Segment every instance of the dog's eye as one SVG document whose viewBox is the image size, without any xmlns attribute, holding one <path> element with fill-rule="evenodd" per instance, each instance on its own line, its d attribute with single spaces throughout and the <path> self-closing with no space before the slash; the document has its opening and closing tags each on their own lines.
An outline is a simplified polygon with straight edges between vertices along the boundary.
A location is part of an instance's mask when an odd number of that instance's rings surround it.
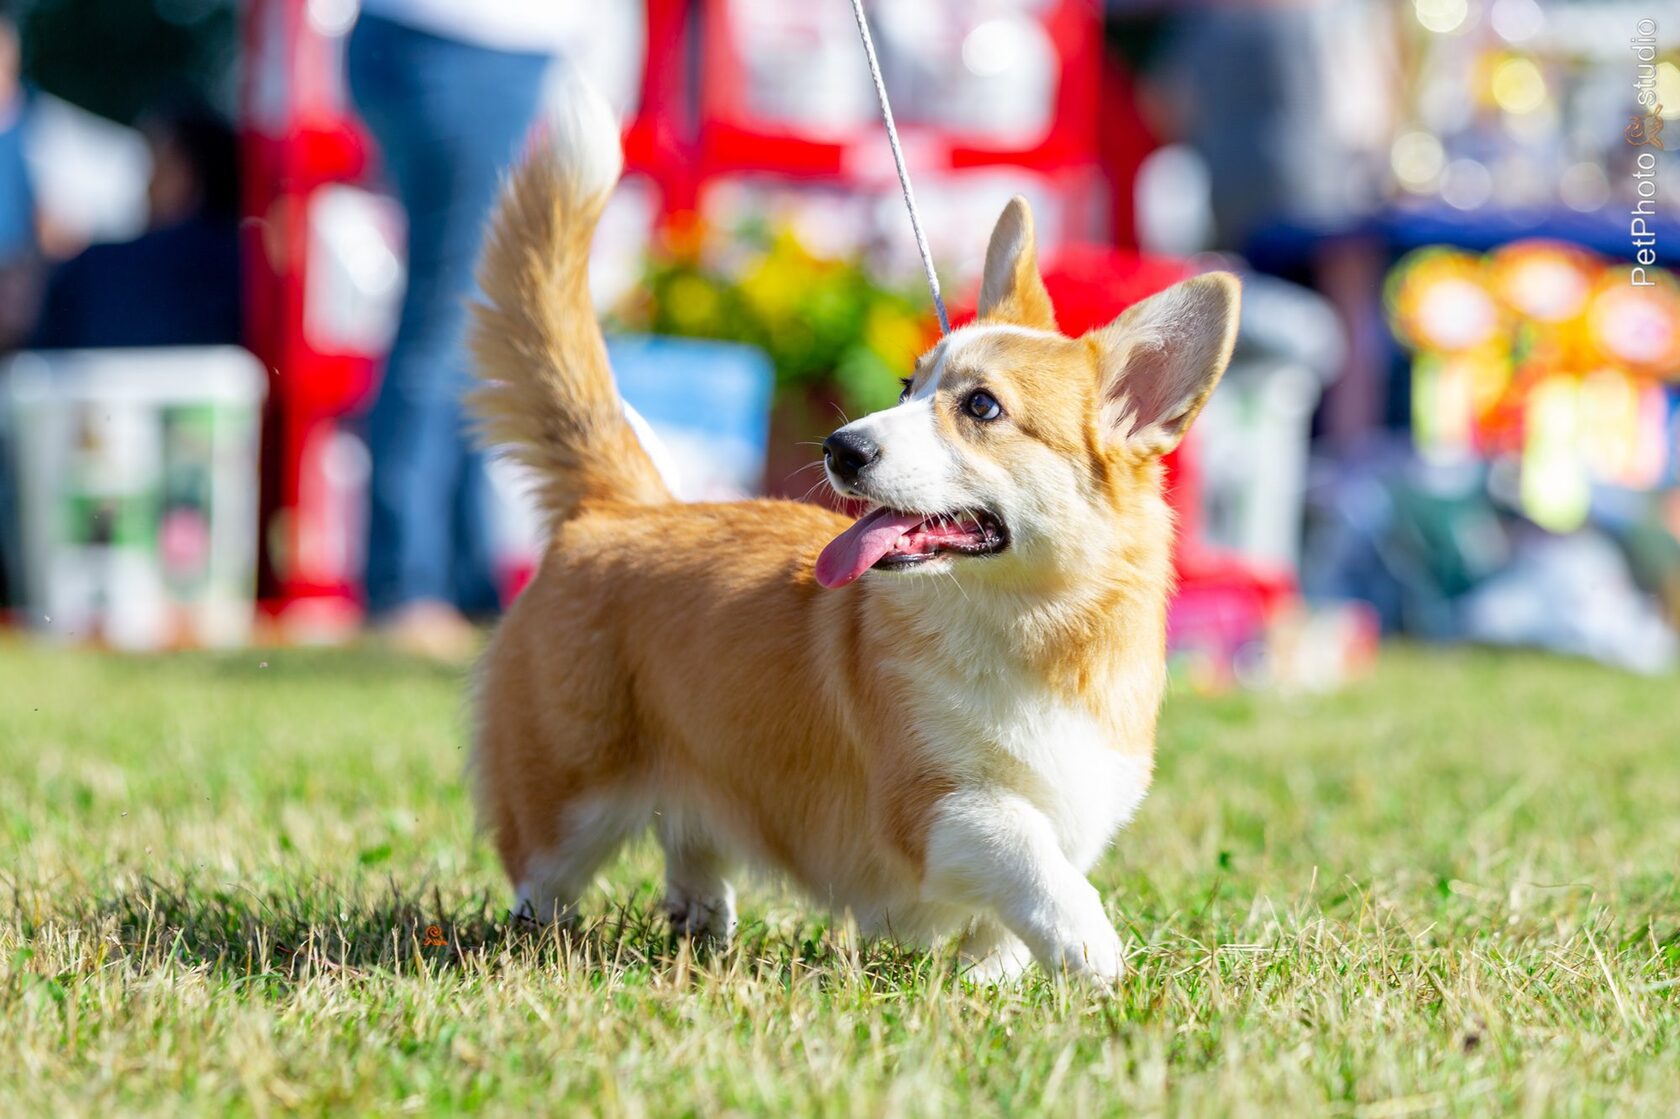
<svg viewBox="0 0 1680 1119">
<path fill-rule="evenodd" d="M 902 389 L 899 399 L 900 404 L 905 402 L 909 397 L 914 378 L 904 378 L 900 381 Z"/>
<path fill-rule="evenodd" d="M 974 418 L 983 421 L 993 421 L 1002 415 L 1001 405 L 992 395 L 984 390 L 976 390 L 967 397 L 964 403 L 965 410 Z"/>
</svg>

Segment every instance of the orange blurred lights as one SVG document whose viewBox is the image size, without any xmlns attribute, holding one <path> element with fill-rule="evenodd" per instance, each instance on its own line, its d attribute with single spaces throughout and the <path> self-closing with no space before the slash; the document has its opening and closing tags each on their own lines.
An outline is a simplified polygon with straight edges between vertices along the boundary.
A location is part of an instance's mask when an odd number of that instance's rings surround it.
<svg viewBox="0 0 1680 1119">
<path fill-rule="evenodd" d="M 1578 527 L 1586 517 L 1594 481 L 1645 490 L 1663 482 L 1677 454 L 1669 428 L 1671 381 L 1680 382 L 1680 282 L 1658 269 L 1652 287 L 1629 285 L 1625 268 L 1572 245 L 1534 239 L 1510 244 L 1484 257 L 1446 247 L 1423 248 L 1402 259 L 1390 275 L 1384 296 L 1395 335 L 1413 351 L 1413 434 L 1420 453 L 1430 459 L 1513 458 L 1520 464 L 1522 506 L 1535 522 L 1560 533 Z"/>
</svg>

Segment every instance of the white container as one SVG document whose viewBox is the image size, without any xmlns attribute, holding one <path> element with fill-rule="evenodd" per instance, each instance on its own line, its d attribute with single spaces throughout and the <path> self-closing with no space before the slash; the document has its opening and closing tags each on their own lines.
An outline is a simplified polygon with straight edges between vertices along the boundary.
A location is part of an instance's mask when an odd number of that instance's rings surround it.
<svg viewBox="0 0 1680 1119">
<path fill-rule="evenodd" d="M 1204 527 L 1208 541 L 1273 570 L 1294 571 L 1298 569 L 1311 422 L 1322 388 L 1318 377 L 1304 366 L 1290 363 L 1254 362 L 1232 365 L 1191 431 L 1202 474 Z"/>
<path fill-rule="evenodd" d="M 0 368 L 0 417 L 16 490 L 16 526 L 4 526 L 21 571 L 24 617 L 38 632 L 65 641 L 97 641 L 128 650 L 236 645 L 248 639 L 253 619 L 259 487 L 258 462 L 261 406 L 267 389 L 264 369 L 250 353 L 235 347 L 64 351 L 20 353 Z"/>
</svg>

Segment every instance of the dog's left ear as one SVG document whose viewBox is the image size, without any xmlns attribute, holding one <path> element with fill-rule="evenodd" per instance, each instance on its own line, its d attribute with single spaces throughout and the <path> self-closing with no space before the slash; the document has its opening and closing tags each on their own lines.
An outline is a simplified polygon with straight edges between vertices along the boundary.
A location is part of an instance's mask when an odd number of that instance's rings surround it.
<svg viewBox="0 0 1680 1119">
<path fill-rule="evenodd" d="M 1018 195 L 1010 200 L 996 223 L 987 250 L 978 305 L 978 318 L 983 321 L 1012 324 L 1051 331 L 1057 330 L 1053 307 L 1037 266 L 1034 227 L 1031 212 L 1025 199 Z"/>
<path fill-rule="evenodd" d="M 1125 442 L 1144 455 L 1164 455 L 1177 446 L 1213 391 L 1229 361 L 1237 334 L 1241 282 L 1231 273 L 1214 272 L 1184 281 L 1132 306 L 1109 325 L 1085 336 L 1097 346 L 1102 413 L 1100 421 L 1110 445 Z"/>
</svg>

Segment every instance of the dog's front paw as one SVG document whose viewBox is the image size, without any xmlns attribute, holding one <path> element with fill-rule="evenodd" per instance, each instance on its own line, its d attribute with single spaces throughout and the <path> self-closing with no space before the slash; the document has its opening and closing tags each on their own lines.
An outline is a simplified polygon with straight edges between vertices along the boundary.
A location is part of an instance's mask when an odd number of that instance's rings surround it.
<svg viewBox="0 0 1680 1119">
<path fill-rule="evenodd" d="M 1056 954 L 1054 966 L 1058 972 L 1090 982 L 1100 987 L 1110 988 L 1116 985 L 1124 978 L 1126 971 L 1125 953 L 1119 937 L 1111 930 L 1098 930 L 1078 938 L 1070 938 Z"/>
</svg>

